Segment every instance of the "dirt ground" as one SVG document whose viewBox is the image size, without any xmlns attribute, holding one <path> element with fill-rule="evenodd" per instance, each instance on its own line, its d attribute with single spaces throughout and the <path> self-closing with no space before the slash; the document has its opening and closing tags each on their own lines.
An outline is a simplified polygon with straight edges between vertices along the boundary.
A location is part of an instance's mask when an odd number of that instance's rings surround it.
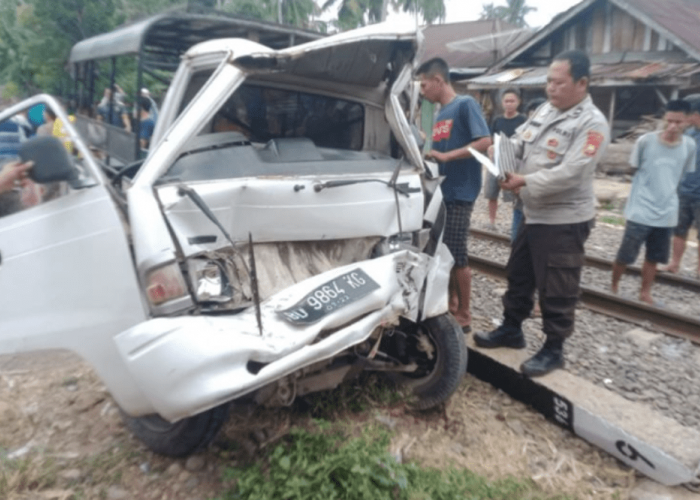
<svg viewBox="0 0 700 500">
<path fill-rule="evenodd" d="M 117 408 L 102 384 L 88 366 L 70 354 L 42 353 L 23 357 L 0 357 L 0 497 L 10 500 L 24 499 L 68 500 L 73 498 L 98 499 L 210 499 L 225 490 L 222 473 L 228 465 L 244 463 L 254 459 L 259 449 L 275 442 L 293 425 L 304 425 L 311 415 L 302 408 L 257 411 L 251 419 L 244 409 L 234 413 L 221 435 L 207 451 L 187 459 L 170 459 L 154 455 L 133 438 L 123 426 Z M 494 479 L 508 476 L 529 477 L 548 491 L 569 494 L 581 499 L 627 498 L 638 479 L 633 471 L 485 383 L 467 376 L 458 392 L 445 407 L 426 413 L 411 412 L 401 403 L 387 406 L 367 400 L 365 411 L 341 413 L 351 426 L 370 421 L 391 427 L 395 434 L 391 452 L 403 459 L 439 467 L 457 465 Z"/>
<path fill-rule="evenodd" d="M 202 500 L 215 498 L 229 486 L 221 476 L 226 467 L 254 461 L 261 448 L 272 445 L 294 425 L 307 425 L 312 414 L 300 405 L 289 409 L 265 410 L 249 414 L 246 409 L 237 409 L 210 449 L 187 459 L 171 459 L 151 454 L 124 428 L 116 405 L 90 368 L 70 353 L 51 353 L 0 357 L 0 499 L 13 500 L 129 499 Z M 436 467 L 456 465 L 493 479 L 509 476 L 532 479 L 548 492 L 569 494 L 578 499 L 672 499 L 667 490 L 647 498 L 633 492 L 648 481 L 603 452 L 549 422 L 536 412 L 468 374 L 459 390 L 443 408 L 422 414 L 410 411 L 402 403 L 387 405 L 366 399 L 364 412 L 340 411 L 341 418 L 351 426 L 378 422 L 393 429 L 392 455 Z M 613 179 L 596 180 L 600 203 L 618 206 L 626 197 L 630 184 Z M 489 329 L 490 319 L 476 317 L 475 328 Z M 365 394 L 358 388 L 354 394 Z"/>
</svg>

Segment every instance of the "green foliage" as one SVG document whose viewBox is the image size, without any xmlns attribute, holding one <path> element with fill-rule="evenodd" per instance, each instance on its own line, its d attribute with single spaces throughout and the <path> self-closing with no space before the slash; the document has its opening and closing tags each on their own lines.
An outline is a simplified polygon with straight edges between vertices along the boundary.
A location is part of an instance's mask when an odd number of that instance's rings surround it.
<svg viewBox="0 0 700 500">
<path fill-rule="evenodd" d="M 116 20 L 118 24 L 139 19 L 178 7 L 184 5 L 184 0 L 116 0 L 118 4 L 116 12 L 117 17 Z"/>
<path fill-rule="evenodd" d="M 342 30 L 347 30 L 379 22 L 383 19 L 384 0 L 327 0 L 322 7 L 323 12 L 339 4 L 337 26 Z"/>
<path fill-rule="evenodd" d="M 0 96 L 3 99 L 18 99 L 21 95 L 21 90 L 15 82 L 11 81 L 5 85 L 2 89 Z"/>
<path fill-rule="evenodd" d="M 495 6 L 493 2 L 486 4 L 482 4 L 482 11 L 480 15 L 480 19 L 485 20 L 500 19 L 519 27 L 527 27 L 528 25 L 524 17 L 531 12 L 537 11 L 537 8 L 526 5 L 526 0 L 506 0 L 506 6 Z"/>
<path fill-rule="evenodd" d="M 110 30 L 114 28 L 116 11 L 115 0 L 30 0 L 33 7 L 33 13 L 42 30 L 40 39 L 44 41 L 44 45 L 54 44 L 58 43 L 69 51 L 71 46 L 79 41 Z M 66 59 L 67 52 L 63 55 Z"/>
<path fill-rule="evenodd" d="M 356 500 L 452 500 L 458 498 L 473 500 L 487 499 L 502 500 L 533 500 L 537 498 L 555 498 L 542 495 L 530 480 L 507 479 L 491 482 L 466 470 L 453 468 L 443 471 L 432 468 L 422 468 L 414 464 L 400 464 L 387 452 L 390 436 L 386 430 L 376 427 L 368 427 L 360 437 L 351 438 L 327 422 L 320 422 L 319 428 L 314 431 L 293 429 L 284 441 L 272 450 L 258 463 L 246 468 L 230 468 L 224 474 L 226 480 L 236 484 L 218 500 L 328 500 L 333 499 Z"/>
<path fill-rule="evenodd" d="M 358 413 L 377 406 L 391 406 L 404 401 L 406 396 L 392 384 L 384 378 L 372 373 L 364 372 L 356 380 L 342 384 L 333 391 L 324 391 L 310 394 L 304 397 L 305 403 L 309 406 L 308 412 L 316 418 L 334 420 L 345 412 Z"/>
<path fill-rule="evenodd" d="M 250 17 L 270 22 L 278 22 L 279 17 L 281 16 L 282 23 L 302 28 L 309 29 L 313 27 L 314 23 L 313 18 L 319 14 L 320 10 L 314 0 L 281 0 L 281 4 L 276 0 L 232 0 L 222 6 L 222 10 L 239 15 Z"/>
<path fill-rule="evenodd" d="M 301 28 L 327 31 L 327 23 L 316 19 L 322 11 L 314 0 L 0 0 L 0 85 L 10 84 L 6 93 L 17 97 L 24 97 L 40 92 L 56 94 L 70 94 L 75 85 L 65 68 L 71 48 L 79 41 L 114 29 L 121 24 L 177 7 L 188 5 L 219 9 L 240 15 L 272 22 L 278 21 Z M 416 12 L 429 22 L 444 18 L 444 0 L 327 0 L 323 8 L 339 7 L 338 20 L 332 23 L 344 30 L 382 21 L 388 8 Z M 130 68 L 123 68 L 127 63 L 119 61 L 118 82 L 130 96 L 135 94 L 135 77 Z M 96 84 L 98 89 L 106 86 L 110 68 L 103 67 Z M 153 91 L 154 87 L 163 87 L 151 78 L 144 84 Z"/>
<path fill-rule="evenodd" d="M 425 22 L 430 24 L 437 21 L 440 22 L 444 21 L 446 13 L 444 2 L 443 0 L 394 0 L 393 4 L 395 11 L 400 9 L 406 12 L 417 12 L 425 21 Z"/>
<path fill-rule="evenodd" d="M 322 7 L 323 11 L 339 5 L 337 25 L 341 30 L 347 30 L 383 21 L 388 8 L 392 8 L 396 11 L 413 12 L 419 14 L 425 22 L 430 23 L 445 20 L 445 9 L 444 0 L 326 0 Z"/>
</svg>

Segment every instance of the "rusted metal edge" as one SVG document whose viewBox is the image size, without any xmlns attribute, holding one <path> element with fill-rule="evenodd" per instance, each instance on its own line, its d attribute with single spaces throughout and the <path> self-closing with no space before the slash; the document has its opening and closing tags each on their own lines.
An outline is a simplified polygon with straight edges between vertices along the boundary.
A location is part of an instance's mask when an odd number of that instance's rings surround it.
<svg viewBox="0 0 700 500">
<path fill-rule="evenodd" d="M 648 328 L 652 328 L 664 333 L 700 344 L 700 319 L 687 316 L 671 311 L 652 306 L 638 301 L 626 299 L 607 292 L 589 287 L 581 286 L 581 302 L 587 307 L 593 311 Z M 473 269 L 500 279 L 506 279 L 507 275 L 504 264 L 476 256 L 470 255 L 469 259 L 470 265 Z"/>
<path fill-rule="evenodd" d="M 674 274 L 666 273 L 657 273 L 655 280 L 656 282 L 685 289 L 694 292 L 700 292 L 700 280 Z M 480 238 L 498 242 L 510 244 L 510 239 L 507 235 L 479 229 L 474 229 L 470 228 L 470 234 Z M 586 256 L 585 266 L 611 272 L 613 262 L 609 260 L 592 256 Z M 637 266 L 627 266 L 625 273 L 637 276 L 641 276 L 641 268 Z"/>
</svg>

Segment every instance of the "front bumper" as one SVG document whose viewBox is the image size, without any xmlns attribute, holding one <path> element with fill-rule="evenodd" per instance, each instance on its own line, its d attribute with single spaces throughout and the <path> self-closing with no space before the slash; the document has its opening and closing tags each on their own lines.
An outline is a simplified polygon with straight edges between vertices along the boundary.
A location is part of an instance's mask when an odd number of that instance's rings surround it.
<svg viewBox="0 0 700 500">
<path fill-rule="evenodd" d="M 381 257 L 345 266 L 307 279 L 272 296 L 261 304 L 262 336 L 259 331 L 254 308 L 250 308 L 234 316 L 193 316 L 151 319 L 119 334 L 115 339 L 119 353 L 142 391 L 151 403 L 154 412 L 171 422 L 193 415 L 246 394 L 308 365 L 332 357 L 369 337 L 376 327 L 397 323 L 400 315 L 415 321 L 447 312 L 447 280 L 452 262 L 442 251 L 434 257 L 405 250 Z M 292 306 L 322 284 L 359 268 L 379 284 L 379 288 L 365 296 L 336 310 L 312 324 L 303 326 L 286 321 L 279 312 Z M 123 408 L 128 413 L 143 414 L 143 409 Z M 330 335 L 318 341 L 319 334 L 331 331 Z M 259 369 L 249 370 L 249 362 L 254 362 Z"/>
</svg>

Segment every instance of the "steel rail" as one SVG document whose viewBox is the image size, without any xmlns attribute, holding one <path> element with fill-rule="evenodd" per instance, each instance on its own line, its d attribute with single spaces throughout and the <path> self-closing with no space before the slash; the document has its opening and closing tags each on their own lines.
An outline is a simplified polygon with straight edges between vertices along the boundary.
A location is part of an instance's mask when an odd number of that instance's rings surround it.
<svg viewBox="0 0 700 500">
<path fill-rule="evenodd" d="M 683 338 L 691 341 L 700 344 L 700 318 L 695 318 L 649 305 L 638 301 L 626 299 L 598 289 L 585 286 L 580 286 L 580 301 L 587 307 L 593 311 L 646 327 L 650 325 L 657 330 L 673 336 Z M 500 279 L 506 279 L 507 275 L 505 265 L 479 256 L 469 255 L 470 267 L 475 270 Z"/>
<path fill-rule="evenodd" d="M 700 280 L 674 274 L 661 272 L 656 275 L 655 282 L 681 288 L 694 292 L 700 292 Z M 485 230 L 469 228 L 470 234 L 481 239 L 486 239 L 497 242 L 510 244 L 510 240 L 509 236 Z M 590 256 L 585 256 L 585 266 L 609 272 L 611 272 L 613 263 L 612 261 L 598 257 Z M 641 268 L 637 266 L 627 266 L 625 273 L 639 277 L 641 275 Z"/>
</svg>

